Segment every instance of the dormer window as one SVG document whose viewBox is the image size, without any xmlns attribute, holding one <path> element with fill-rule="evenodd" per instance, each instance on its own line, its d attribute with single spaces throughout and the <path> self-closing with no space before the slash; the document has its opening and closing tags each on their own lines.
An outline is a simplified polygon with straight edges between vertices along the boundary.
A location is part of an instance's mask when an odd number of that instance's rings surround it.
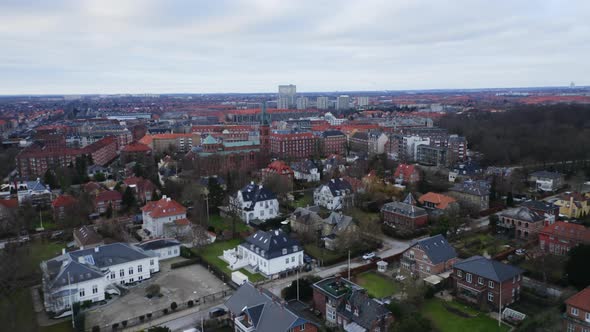
<svg viewBox="0 0 590 332">
<path fill-rule="evenodd" d="M 354 315 L 358 317 L 359 316 L 359 312 L 358 308 L 355 308 L 354 311 Z"/>
<path fill-rule="evenodd" d="M 285 248 L 283 249 L 282 250 L 282 254 L 285 255 L 287 254 L 287 249 Z"/>
<path fill-rule="evenodd" d="M 293 246 L 293 250 L 294 252 L 298 251 L 298 246 L 296 245 Z"/>
<path fill-rule="evenodd" d="M 346 310 L 350 312 L 351 310 L 351 305 L 347 303 L 346 306 Z"/>
</svg>

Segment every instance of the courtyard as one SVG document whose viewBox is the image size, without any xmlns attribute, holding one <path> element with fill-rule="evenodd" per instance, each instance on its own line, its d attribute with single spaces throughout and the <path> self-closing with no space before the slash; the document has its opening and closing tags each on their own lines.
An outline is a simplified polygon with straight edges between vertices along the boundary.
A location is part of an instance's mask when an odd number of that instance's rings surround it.
<svg viewBox="0 0 590 332">
<path fill-rule="evenodd" d="M 169 308 L 172 302 L 179 304 L 198 299 L 206 295 L 220 292 L 230 288 L 199 264 L 191 265 L 175 269 L 170 268 L 171 263 L 185 260 L 181 257 L 160 262 L 160 271 L 148 280 L 130 288 L 128 292 L 120 297 L 116 297 L 107 304 L 98 307 L 92 308 L 86 312 L 86 326 L 110 326 L 114 322 L 120 322 L 150 313 Z M 146 288 L 153 283 L 159 285 L 162 297 L 154 297 L 149 300 L 146 296 Z"/>
</svg>

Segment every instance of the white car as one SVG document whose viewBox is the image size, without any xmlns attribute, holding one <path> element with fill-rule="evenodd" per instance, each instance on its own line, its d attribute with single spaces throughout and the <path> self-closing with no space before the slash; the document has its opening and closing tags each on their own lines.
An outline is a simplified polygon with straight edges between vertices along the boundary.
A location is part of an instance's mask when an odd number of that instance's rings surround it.
<svg viewBox="0 0 590 332">
<path fill-rule="evenodd" d="M 367 253 L 362 256 L 363 259 L 366 260 L 370 260 L 376 257 L 375 253 L 373 252 L 369 252 L 371 253 Z"/>
<path fill-rule="evenodd" d="M 406 279 L 406 276 L 399 274 L 401 275 L 398 275 L 394 278 L 398 281 L 402 281 Z"/>
</svg>

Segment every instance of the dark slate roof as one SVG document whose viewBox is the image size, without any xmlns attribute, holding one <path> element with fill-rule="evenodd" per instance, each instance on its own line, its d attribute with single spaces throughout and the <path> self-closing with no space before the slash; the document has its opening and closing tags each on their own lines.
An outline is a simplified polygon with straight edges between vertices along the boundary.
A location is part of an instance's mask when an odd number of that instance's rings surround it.
<svg viewBox="0 0 590 332">
<path fill-rule="evenodd" d="M 351 138 L 362 140 L 368 140 L 368 136 L 369 136 L 367 132 L 357 132 L 353 134 Z"/>
<path fill-rule="evenodd" d="M 371 330 L 374 323 L 391 313 L 384 305 L 377 302 L 369 297 L 365 289 L 353 290 L 347 300 L 342 302 L 338 309 L 338 313 L 344 316 L 349 320 L 368 330 Z M 384 325 L 386 322 L 382 319 L 380 328 L 384 331 L 388 328 Z M 351 307 L 351 311 L 346 310 L 346 305 L 347 301 Z M 358 316 L 354 314 L 355 309 L 358 310 Z"/>
<path fill-rule="evenodd" d="M 88 246 L 96 244 L 103 242 L 103 238 L 97 233 L 93 227 L 85 225 L 81 227 L 74 230 L 74 234 L 80 242 L 82 246 Z"/>
<path fill-rule="evenodd" d="M 136 245 L 138 247 L 145 251 L 152 250 L 156 250 L 169 247 L 180 246 L 180 242 L 174 239 L 155 239 L 153 240 L 149 240 Z"/>
<path fill-rule="evenodd" d="M 386 204 L 382 207 L 381 211 L 385 211 L 389 212 L 403 215 L 409 217 L 416 218 L 422 216 L 427 215 L 427 211 L 425 209 L 409 204 L 401 202 L 391 202 Z"/>
<path fill-rule="evenodd" d="M 72 258 L 72 260 L 77 261 L 79 257 L 85 257 L 87 262 L 91 265 L 93 265 L 99 268 L 103 268 L 132 261 L 150 257 L 152 256 L 140 249 L 125 243 L 114 243 L 94 248 L 75 251 L 68 253 Z"/>
<path fill-rule="evenodd" d="M 348 193 L 352 193 L 352 187 L 349 182 L 341 178 L 337 178 L 335 179 L 331 179 L 327 184 L 327 185 L 331 192 L 334 197 L 338 196 L 342 196 L 342 193 L 348 190 Z"/>
<path fill-rule="evenodd" d="M 538 213 L 526 207 L 520 207 L 511 209 L 502 212 L 500 215 L 506 217 L 522 221 L 531 222 L 536 222 L 543 221 L 544 217 Z"/>
<path fill-rule="evenodd" d="M 480 256 L 474 256 L 455 264 L 454 267 L 463 271 L 498 282 L 504 282 L 522 273 L 524 271 L 519 268 Z"/>
<path fill-rule="evenodd" d="M 91 280 L 104 277 L 104 273 L 91 266 L 74 261 L 65 259 L 64 255 L 47 262 L 44 266 L 42 263 L 42 268 L 46 273 L 48 284 L 50 288 L 57 288 L 68 285 L 68 276 L 70 279 L 69 283 L 74 284 L 80 282 Z"/>
<path fill-rule="evenodd" d="M 329 131 L 325 131 L 322 133 L 322 137 L 326 138 L 327 137 L 340 136 L 344 136 L 346 135 L 342 132 L 337 130 L 327 130 Z"/>
<path fill-rule="evenodd" d="M 546 171 L 542 170 L 544 171 L 538 171 L 530 174 L 531 177 L 544 178 L 554 179 L 558 179 L 563 175 L 561 174 L 556 172 L 552 172 Z"/>
<path fill-rule="evenodd" d="M 294 171 L 297 171 L 301 173 L 311 173 L 311 170 L 316 169 L 318 168 L 313 161 L 309 160 L 304 160 L 304 161 L 292 163 L 290 166 Z"/>
<path fill-rule="evenodd" d="M 451 246 L 443 235 L 438 234 L 434 236 L 416 241 L 410 248 L 411 248 L 417 245 L 423 250 L 432 262 L 434 264 L 438 264 L 449 260 L 458 257 L 454 247 Z"/>
<path fill-rule="evenodd" d="M 226 306 L 233 315 L 238 316 L 245 312 L 251 318 L 255 332 L 286 332 L 295 327 L 307 323 L 313 323 L 298 315 L 282 304 L 281 299 L 275 297 L 267 291 L 262 289 L 256 289 L 251 283 L 247 282 L 238 288 L 234 293 L 225 303 Z"/>
<path fill-rule="evenodd" d="M 242 197 L 245 202 L 251 202 L 250 208 L 253 208 L 257 202 L 269 200 L 276 199 L 276 195 L 273 192 L 261 185 L 257 185 L 252 182 L 241 189 Z"/>
<path fill-rule="evenodd" d="M 298 241 L 289 237 L 289 236 L 280 229 L 272 230 L 267 232 L 259 230 L 254 234 L 248 237 L 245 242 L 240 245 L 249 248 L 253 245 L 254 251 L 257 247 L 260 251 L 260 256 L 264 257 L 268 259 L 283 256 L 282 250 L 287 249 L 287 254 L 302 251 L 303 249 Z M 264 254 L 261 253 L 263 249 Z M 294 247 L 294 246 L 296 246 L 296 251 Z"/>
<path fill-rule="evenodd" d="M 473 195 L 482 196 L 487 196 L 490 194 L 490 190 L 491 186 L 488 182 L 484 181 L 464 181 L 466 182 L 459 183 L 453 186 L 450 190 L 453 191 L 460 192 Z"/>
<path fill-rule="evenodd" d="M 556 209 L 560 208 L 559 207 L 550 202 L 534 200 L 530 200 L 522 203 L 521 206 L 527 207 L 527 208 L 546 212 L 547 213 L 553 213 Z"/>
</svg>

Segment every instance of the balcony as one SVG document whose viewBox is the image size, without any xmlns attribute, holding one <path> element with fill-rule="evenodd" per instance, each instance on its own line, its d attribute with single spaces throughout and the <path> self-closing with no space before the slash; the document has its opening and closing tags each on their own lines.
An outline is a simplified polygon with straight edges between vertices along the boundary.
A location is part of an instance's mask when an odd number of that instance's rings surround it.
<svg viewBox="0 0 590 332">
<path fill-rule="evenodd" d="M 245 332 L 249 332 L 254 331 L 254 327 L 250 321 L 249 320 L 247 316 L 243 315 L 235 318 L 234 322 L 239 331 Z"/>
</svg>

